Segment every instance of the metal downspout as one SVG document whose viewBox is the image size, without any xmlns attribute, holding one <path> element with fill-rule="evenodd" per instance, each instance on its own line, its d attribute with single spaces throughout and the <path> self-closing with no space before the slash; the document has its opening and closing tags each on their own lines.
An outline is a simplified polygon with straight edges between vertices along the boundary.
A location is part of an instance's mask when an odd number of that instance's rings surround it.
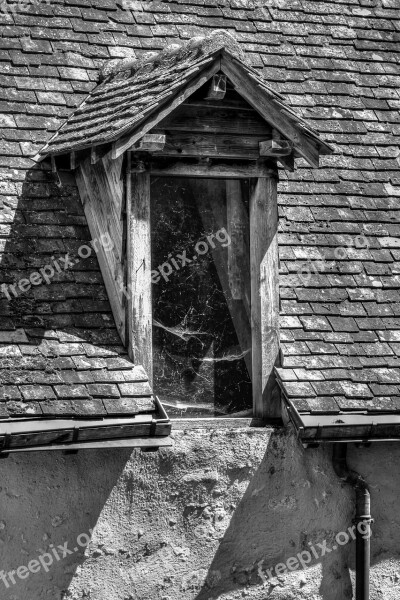
<svg viewBox="0 0 400 600">
<path fill-rule="evenodd" d="M 370 513 L 370 495 L 367 483 L 359 474 L 353 471 L 349 470 L 347 463 L 347 443 L 335 443 L 333 446 L 333 454 L 332 461 L 335 472 L 341 480 L 349 485 L 355 490 L 356 496 L 356 513 L 354 521 L 356 527 L 356 600 L 369 600 L 370 547 L 371 527 L 372 519 Z"/>
</svg>

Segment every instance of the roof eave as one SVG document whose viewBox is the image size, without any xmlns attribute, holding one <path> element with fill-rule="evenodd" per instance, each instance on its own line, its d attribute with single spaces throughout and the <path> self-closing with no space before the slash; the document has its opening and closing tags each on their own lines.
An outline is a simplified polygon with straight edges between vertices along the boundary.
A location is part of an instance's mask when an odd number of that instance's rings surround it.
<svg viewBox="0 0 400 600">
<path fill-rule="evenodd" d="M 306 447 L 329 443 L 344 442 L 353 442 L 367 444 L 386 441 L 400 441 L 400 414 L 390 413 L 351 412 L 347 413 L 299 413 L 289 399 L 284 394 L 284 411 L 296 429 L 300 441 Z"/>
</svg>

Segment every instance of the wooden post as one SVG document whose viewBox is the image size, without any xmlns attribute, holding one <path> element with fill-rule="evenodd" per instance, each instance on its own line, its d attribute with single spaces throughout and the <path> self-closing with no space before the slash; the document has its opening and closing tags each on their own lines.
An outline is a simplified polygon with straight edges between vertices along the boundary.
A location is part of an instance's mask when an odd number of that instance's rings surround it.
<svg viewBox="0 0 400 600">
<path fill-rule="evenodd" d="M 246 258 L 246 249 L 248 253 L 248 244 L 246 245 L 245 240 L 248 235 L 249 225 L 248 217 L 243 203 L 241 189 L 241 182 L 237 179 L 226 180 L 227 225 L 227 229 L 232 243 L 228 247 L 228 270 L 229 284 L 233 300 L 238 300 L 242 299 L 245 292 L 245 281 L 248 276 L 248 272 L 245 268 Z"/>
<path fill-rule="evenodd" d="M 277 395 L 273 394 L 274 386 L 273 369 L 277 359 L 279 350 L 279 295 L 277 231 L 278 223 L 277 200 L 277 182 L 274 177 L 253 179 L 250 197 L 250 254 L 251 276 L 251 317 L 252 339 L 252 376 L 254 416 L 262 418 L 275 418 L 279 417 L 280 404 Z"/>
<path fill-rule="evenodd" d="M 135 363 L 143 366 L 152 386 L 152 309 L 151 286 L 151 239 L 150 216 L 150 175 L 148 171 L 140 173 L 131 173 L 131 165 L 130 154 L 128 151 L 127 172 L 127 274 L 128 312 L 127 316 L 128 324 L 128 351 L 131 358 Z"/>
</svg>

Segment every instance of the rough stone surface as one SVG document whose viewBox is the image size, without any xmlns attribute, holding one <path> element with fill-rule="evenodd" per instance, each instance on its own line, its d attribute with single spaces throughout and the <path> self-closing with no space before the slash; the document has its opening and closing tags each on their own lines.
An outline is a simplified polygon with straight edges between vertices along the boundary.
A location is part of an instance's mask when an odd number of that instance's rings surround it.
<svg viewBox="0 0 400 600">
<path fill-rule="evenodd" d="M 124 451 L 85 452 L 67 456 L 58 453 L 12 456 L 1 464 L 1 521 L 0 525 L 1 567 L 7 571 L 14 569 L 66 542 L 73 551 L 78 536 L 94 529 L 89 546 L 53 563 L 47 574 L 42 570 L 6 589 L 0 580 L 1 598 L 8 600 L 78 599 L 103 600 L 238 600 L 244 598 L 260 600 L 344 600 L 351 597 L 355 547 L 353 542 L 314 561 L 307 568 L 266 581 L 266 570 L 310 547 L 325 540 L 331 548 L 335 534 L 351 528 L 353 515 L 353 495 L 349 489 L 341 487 L 332 469 L 329 448 L 303 451 L 292 432 L 266 429 L 220 431 L 195 430 L 174 432 L 175 447 L 153 454 Z M 393 467 L 400 459 L 400 448 L 394 444 L 366 449 L 350 449 L 349 464 L 367 477 L 372 489 L 372 512 L 375 519 L 372 547 L 372 600 L 398 600 L 400 562 L 398 552 L 399 515 L 397 508 L 399 485 L 391 477 Z"/>
</svg>

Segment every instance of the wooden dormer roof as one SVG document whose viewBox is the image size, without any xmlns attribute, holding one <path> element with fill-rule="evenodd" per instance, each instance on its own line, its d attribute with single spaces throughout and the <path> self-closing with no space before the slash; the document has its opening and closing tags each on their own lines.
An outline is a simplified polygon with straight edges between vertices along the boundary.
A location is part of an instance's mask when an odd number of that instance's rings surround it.
<svg viewBox="0 0 400 600">
<path fill-rule="evenodd" d="M 40 160 L 49 155 L 59 155 L 100 146 L 110 145 L 111 157 L 116 158 L 129 148 L 217 73 L 224 73 L 236 90 L 279 134 L 292 143 L 295 157 L 302 157 L 312 166 L 318 166 L 319 154 L 331 154 L 332 149 L 284 100 L 247 62 L 239 44 L 231 34 L 222 30 L 217 30 L 205 37 L 194 37 L 184 45 L 169 45 L 159 53 L 149 53 L 139 60 L 124 59 L 107 63 L 102 70 L 99 83 L 80 106 L 68 119 L 38 154 L 36 159 Z"/>
</svg>

